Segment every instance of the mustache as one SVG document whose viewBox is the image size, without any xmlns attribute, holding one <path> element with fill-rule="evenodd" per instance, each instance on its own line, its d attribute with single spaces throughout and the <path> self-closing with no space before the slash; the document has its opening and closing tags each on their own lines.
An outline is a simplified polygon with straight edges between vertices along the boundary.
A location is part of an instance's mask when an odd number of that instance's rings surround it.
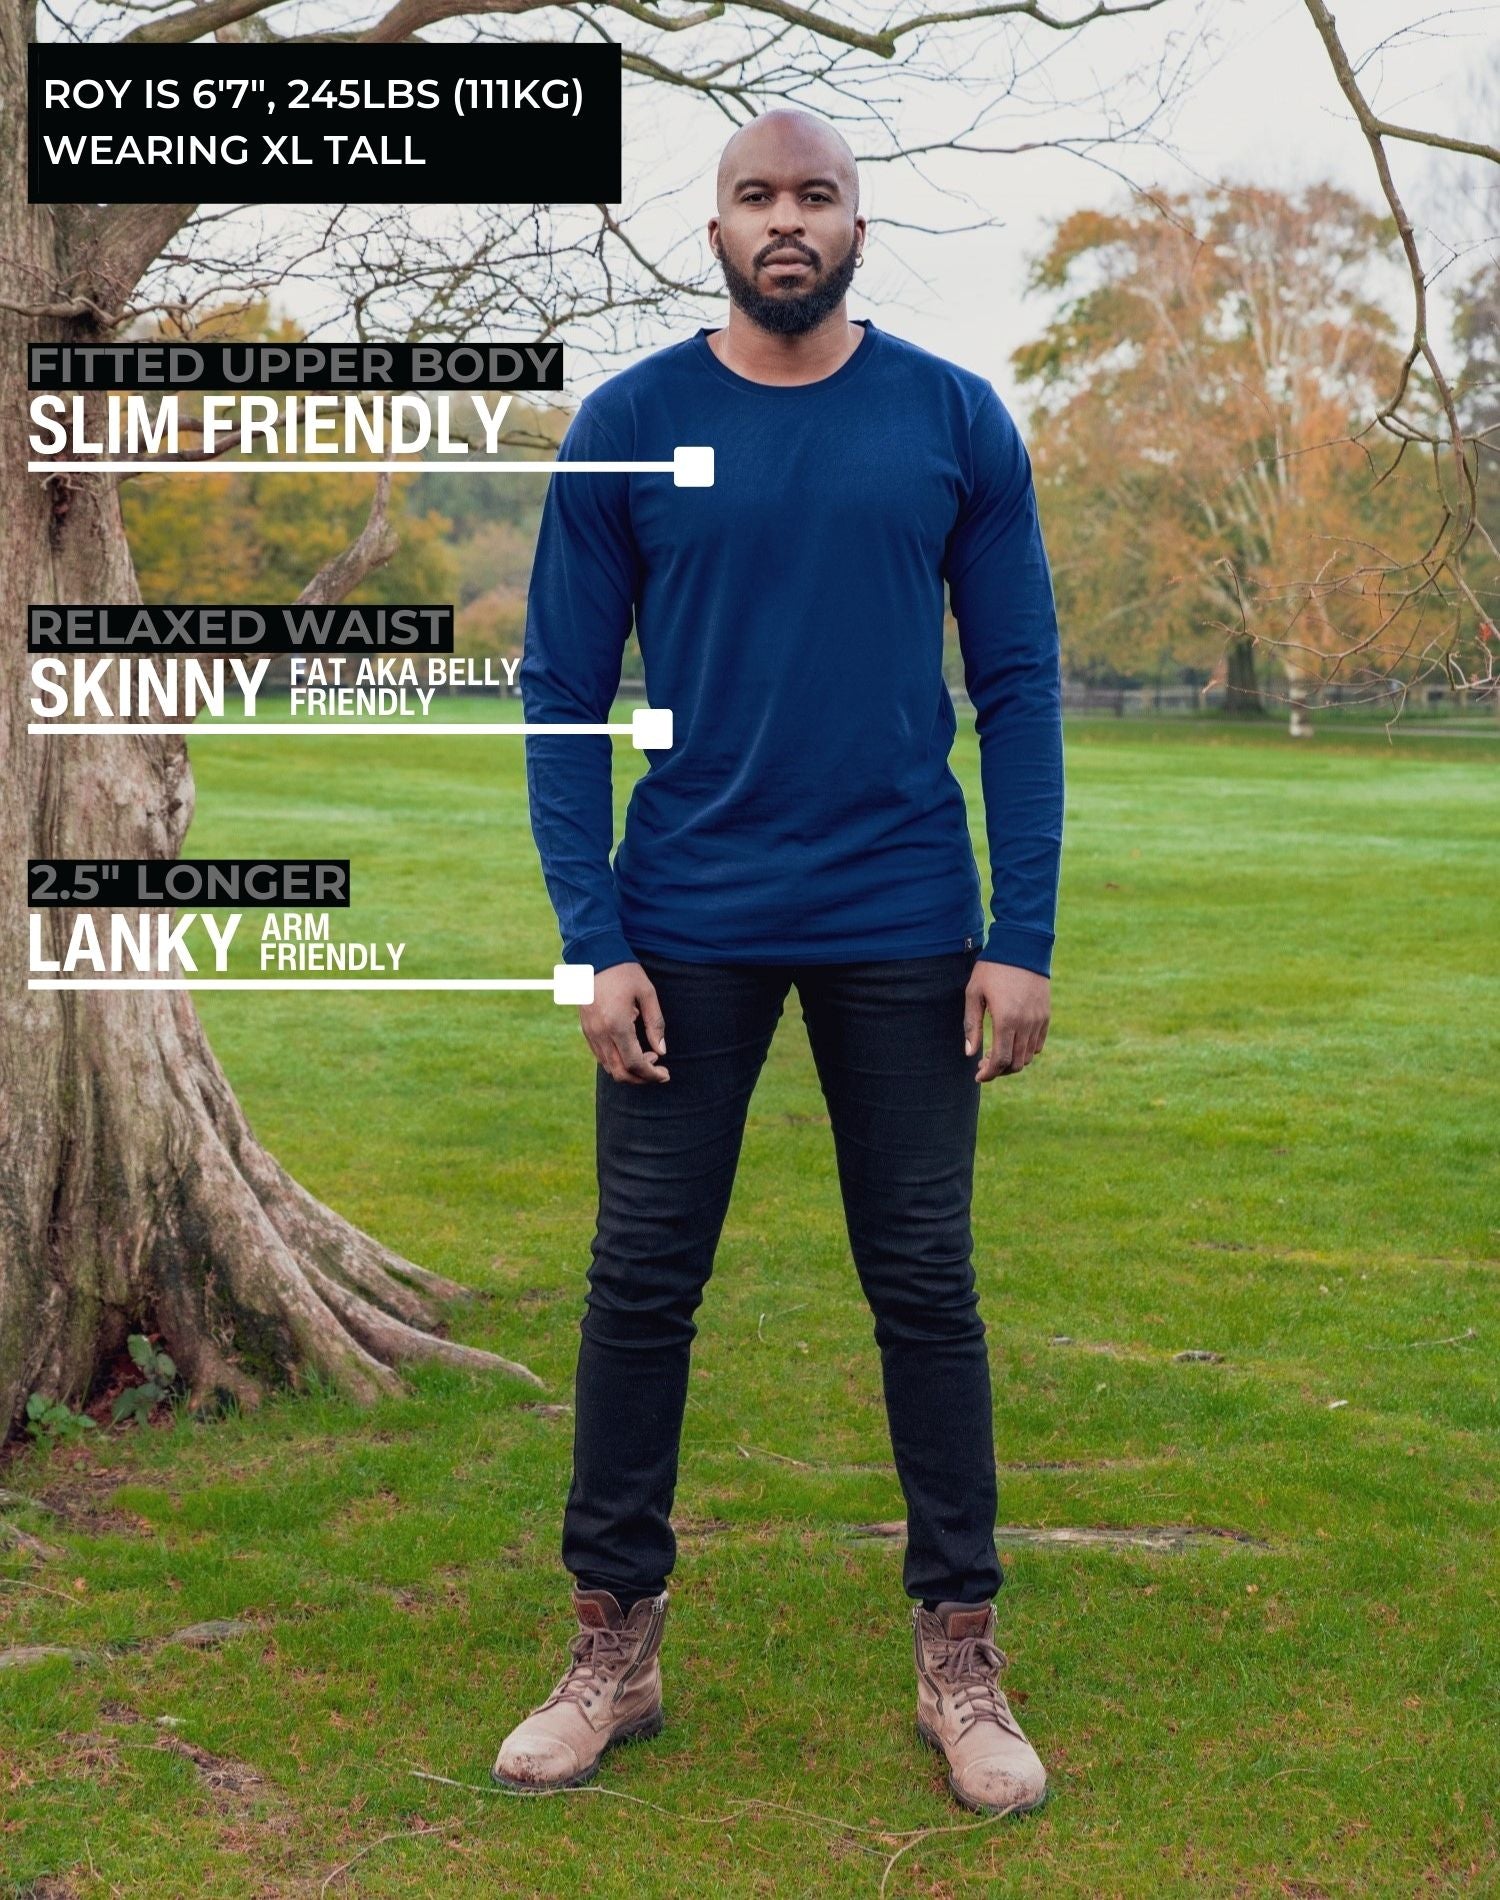
<svg viewBox="0 0 1500 1900">
<path fill-rule="evenodd" d="M 759 269 L 765 265 L 770 258 L 790 254 L 803 258 L 815 268 L 821 268 L 821 260 L 818 254 L 810 248 L 802 244 L 788 241 L 776 241 L 767 245 L 753 259 L 753 268 Z"/>
</svg>

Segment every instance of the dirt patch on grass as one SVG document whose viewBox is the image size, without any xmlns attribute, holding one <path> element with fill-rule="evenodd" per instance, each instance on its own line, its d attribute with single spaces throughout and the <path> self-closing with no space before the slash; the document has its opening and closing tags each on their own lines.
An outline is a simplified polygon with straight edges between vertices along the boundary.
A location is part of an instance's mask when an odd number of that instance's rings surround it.
<svg viewBox="0 0 1500 1900">
<path fill-rule="evenodd" d="M 388 1487 L 382 1487 L 350 1500 L 335 1512 L 328 1526 L 330 1533 L 336 1537 L 354 1534 L 372 1525 L 387 1522 L 396 1516 L 402 1507 L 402 1500 L 398 1493 Z"/>
<path fill-rule="evenodd" d="M 578 1289 L 570 1285 L 563 1287 L 527 1287 L 515 1296 L 515 1305 L 523 1312 L 535 1312 L 553 1304 L 576 1297 Z"/>
<path fill-rule="evenodd" d="M 61 1754 L 49 1763 L 49 1773 L 57 1773 L 71 1779 L 85 1779 L 97 1785 L 108 1785 L 119 1762 L 119 1738 L 104 1732 L 75 1733 L 64 1731 L 57 1735 L 56 1742 Z"/>
<path fill-rule="evenodd" d="M 81 1536 L 138 1536 L 154 1534 L 156 1526 L 142 1515 L 120 1509 L 111 1503 L 112 1496 L 128 1479 L 112 1468 L 101 1468 L 81 1458 L 57 1471 L 49 1470 L 47 1485 L 36 1494 L 36 1502 L 49 1512 L 58 1530 Z M 60 1460 L 55 1452 L 52 1463 L 55 1468 Z"/>
<path fill-rule="evenodd" d="M 1026 1472 L 1088 1472 L 1145 1469 L 1171 1460 L 1175 1454 L 1164 1452 L 1151 1456 L 1114 1458 L 1110 1457 L 1090 1458 L 1017 1460 L 1001 1461 L 997 1468 L 1003 1471 Z"/>
<path fill-rule="evenodd" d="M 1173 1552 L 1208 1543 L 1227 1543 L 1262 1550 L 1270 1547 L 1248 1532 L 1226 1527 L 1141 1525 L 1120 1527 L 1086 1526 L 1031 1527 L 1023 1526 L 996 1526 L 995 1539 L 999 1547 L 1043 1547 L 1139 1549 Z M 900 1539 L 906 1536 L 905 1522 L 895 1521 L 851 1527 L 850 1535 L 863 1538 Z"/>
<path fill-rule="evenodd" d="M 677 1521 L 677 1533 L 679 1538 L 688 1540 L 720 1534 L 735 1528 L 730 1521 L 722 1518 L 688 1516 Z"/>
<path fill-rule="evenodd" d="M 195 1769 L 201 1786 L 223 1807 L 249 1800 L 270 1789 L 272 1785 L 258 1769 L 247 1763 L 219 1755 L 173 1735 L 162 1735 L 155 1744 L 158 1749 L 175 1754 L 189 1761 Z"/>
<path fill-rule="evenodd" d="M 438 1581 L 401 1586 L 381 1584 L 372 1586 L 373 1593 L 384 1598 L 400 1611 L 410 1614 L 421 1614 L 435 1610 L 453 1610 L 467 1607 L 471 1594 L 463 1579 L 466 1573 L 461 1572 L 454 1576 L 441 1576 Z"/>
</svg>

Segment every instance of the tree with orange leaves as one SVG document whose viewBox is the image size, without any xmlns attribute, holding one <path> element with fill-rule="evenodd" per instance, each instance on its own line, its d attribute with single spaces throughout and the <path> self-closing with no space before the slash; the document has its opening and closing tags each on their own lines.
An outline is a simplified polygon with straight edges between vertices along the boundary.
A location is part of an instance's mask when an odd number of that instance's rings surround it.
<svg viewBox="0 0 1500 1900">
<path fill-rule="evenodd" d="M 1051 323 L 1012 358 L 1021 382 L 1036 391 L 1030 436 L 1072 664 L 1144 671 L 1169 656 L 1180 664 L 1214 665 L 1231 709 L 1257 712 L 1279 669 L 1294 707 L 1314 682 L 1382 682 L 1398 671 L 1406 621 L 1420 617 L 1421 511 L 1416 475 L 1376 462 L 1358 434 L 1399 364 L 1396 323 L 1380 292 L 1387 274 L 1394 294 L 1394 227 L 1346 192 L 1322 183 L 1293 197 L 1259 187 L 1218 184 L 1190 194 L 1137 194 L 1122 211 L 1082 211 L 1060 220 L 1029 284 L 1057 301 Z M 1257 672 L 1256 651 L 1272 653 L 1277 666 Z"/>
</svg>

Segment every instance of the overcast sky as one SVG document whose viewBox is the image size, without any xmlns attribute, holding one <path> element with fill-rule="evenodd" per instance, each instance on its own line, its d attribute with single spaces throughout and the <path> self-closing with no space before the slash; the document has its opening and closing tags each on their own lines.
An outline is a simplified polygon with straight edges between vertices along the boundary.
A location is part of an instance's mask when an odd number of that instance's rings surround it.
<svg viewBox="0 0 1500 1900">
<path fill-rule="evenodd" d="M 865 267 L 855 279 L 850 311 L 985 374 L 1019 413 L 1025 410 L 1008 358 L 1046 322 L 1047 306 L 1023 295 L 1027 261 L 1045 242 L 1049 221 L 1077 208 L 1121 202 L 1129 181 L 1183 188 L 1200 179 L 1244 180 L 1294 190 L 1316 179 L 1334 180 L 1383 210 L 1370 152 L 1345 103 L 1303 0 L 1169 0 L 1157 9 L 1056 34 L 1028 22 L 952 30 L 894 66 L 867 55 L 843 104 L 846 131 L 859 155 L 942 142 L 977 111 L 989 112 L 984 144 L 1100 134 L 1111 119 L 1136 123 L 1161 90 L 1171 102 L 1152 122 L 1149 139 L 1097 147 L 1090 158 L 1051 150 L 1014 157 L 944 152 L 913 165 L 870 162 L 862 166 L 863 209 L 874 219 Z M 1480 139 L 1493 136 L 1500 113 L 1500 0 L 1461 0 L 1427 13 L 1419 0 L 1342 0 L 1337 23 L 1373 103 L 1386 117 Z M 721 113 L 685 90 L 631 81 L 625 93 L 625 209 L 644 203 L 647 249 L 690 280 L 705 266 L 716 157 L 729 129 Z M 1491 165 L 1392 143 L 1392 165 L 1415 222 L 1428 271 L 1500 229 L 1500 188 Z M 705 59 L 741 45 L 755 15 L 682 34 L 628 32 L 663 58 Z M 278 293 L 279 307 L 321 335 L 348 335 L 348 320 L 329 317 L 337 272 L 329 268 Z M 278 32 L 348 27 L 384 0 L 292 0 L 275 14 Z M 544 8 L 495 22 L 454 21 L 433 36 L 556 38 L 557 20 Z M 721 323 L 725 306 L 715 271 L 714 295 L 649 336 L 642 349 L 676 340 L 699 323 Z M 413 214 L 440 247 L 454 213 L 437 206 Z M 572 337 L 570 395 L 598 381 Z M 887 5 L 843 0 L 839 18 L 884 21 Z M 1409 288 L 1389 277 L 1403 327 L 1410 322 Z M 1445 322 L 1442 292 L 1452 273 L 1437 282 L 1434 331 Z M 1051 0 L 1059 16 L 1085 11 L 1084 0 Z M 943 236 L 891 228 L 880 220 L 945 229 Z M 82 0 L 85 13 L 106 15 L 111 0 Z M 252 215 L 273 227 L 284 214 L 264 207 Z M 888 135 L 869 119 L 875 105 L 886 111 Z"/>
<path fill-rule="evenodd" d="M 1138 181 L 1184 186 L 1198 177 L 1235 178 L 1294 189 L 1317 177 L 1331 178 L 1379 204 L 1373 160 L 1341 94 L 1302 0 L 1207 0 L 1195 13 L 1186 5 L 1090 28 L 1064 42 L 1029 31 L 1047 60 L 989 134 L 993 144 L 1097 128 L 1099 110 L 1039 107 L 1044 94 L 1075 101 L 1096 89 L 1107 101 L 1125 94 L 1124 76 L 1143 59 L 1155 60 L 1205 29 L 1184 91 L 1164 130 L 1171 150 L 1142 146 L 1103 149 L 1096 155 Z M 1104 205 L 1126 188 L 1097 162 L 1048 151 L 1019 157 L 950 155 L 928 169 L 944 190 L 963 193 L 1004 228 L 939 237 L 873 230 L 868 261 L 851 294 L 851 315 L 870 315 L 885 327 L 986 374 L 1008 400 L 1018 401 L 1008 355 L 1044 321 L 1044 307 L 1022 295 L 1027 259 L 1045 238 L 1047 220 L 1081 205 Z M 1389 117 L 1478 138 L 1492 136 L 1479 88 L 1480 74 L 1493 70 L 1500 6 L 1460 3 L 1413 27 L 1411 0 L 1360 0 L 1338 8 L 1339 28 L 1356 59 L 1371 56 L 1361 75 L 1378 108 Z M 699 226 L 711 210 L 713 169 L 723 124 L 654 93 L 634 95 L 627 116 L 626 177 L 658 182 L 667 150 L 685 185 L 672 210 L 687 227 Z M 1471 163 L 1407 146 L 1393 150 L 1393 166 L 1434 266 L 1454 246 L 1479 235 L 1472 189 L 1467 209 L 1460 188 Z M 864 208 L 871 216 L 925 223 L 971 223 L 977 214 L 957 198 L 945 199 L 919 177 L 872 165 L 863 171 Z M 930 94 L 904 108 L 897 127 L 903 143 L 939 136 L 970 103 Z M 723 300 L 704 305 L 703 320 L 718 321 Z M 680 322 L 659 340 L 684 333 Z"/>
</svg>

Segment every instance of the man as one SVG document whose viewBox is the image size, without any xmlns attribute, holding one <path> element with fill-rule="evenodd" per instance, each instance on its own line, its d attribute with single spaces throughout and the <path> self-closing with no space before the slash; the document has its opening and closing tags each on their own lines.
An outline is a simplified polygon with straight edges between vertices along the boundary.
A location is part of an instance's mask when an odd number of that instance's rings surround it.
<svg viewBox="0 0 1500 1900">
<path fill-rule="evenodd" d="M 1045 1043 L 1063 805 L 1058 632 L 1027 453 L 988 382 L 846 314 L 845 297 L 867 237 L 852 152 L 811 114 L 777 109 L 741 128 L 724 148 L 708 235 L 731 293 L 729 322 L 653 354 L 588 397 L 566 435 L 563 459 L 669 461 L 679 444 L 714 447 L 714 486 L 678 488 L 662 473 L 581 472 L 552 479 L 538 541 L 521 677 L 528 721 L 604 722 L 634 624 L 652 703 L 673 710 L 675 744 L 650 755 L 612 865 L 611 745 L 606 737 L 532 737 L 527 752 L 532 823 L 569 962 L 593 965 L 597 988 L 580 1021 L 595 1057 L 599 1209 L 577 1367 L 574 1460 L 561 1547 L 579 1625 L 567 1674 L 501 1746 L 493 1774 L 506 1787 L 538 1792 L 589 1780 L 605 1748 L 661 1728 L 660 1649 L 675 1545 L 670 1521 L 696 1311 L 730 1197 L 748 1103 L 788 992 L 796 986 L 830 1116 L 852 1253 L 874 1318 L 893 1452 L 909 1515 L 903 1585 L 912 1599 L 919 1733 L 946 1756 L 953 1793 L 989 1813 L 1037 1806 L 1047 1778 L 998 1686 L 994 1457 L 988 1361 L 971 1260 L 970 1203 L 980 1084 L 1025 1069 Z M 994 894 L 987 936 L 962 792 L 947 763 L 957 721 L 942 672 L 945 582 L 950 592 L 977 722 Z"/>
</svg>

